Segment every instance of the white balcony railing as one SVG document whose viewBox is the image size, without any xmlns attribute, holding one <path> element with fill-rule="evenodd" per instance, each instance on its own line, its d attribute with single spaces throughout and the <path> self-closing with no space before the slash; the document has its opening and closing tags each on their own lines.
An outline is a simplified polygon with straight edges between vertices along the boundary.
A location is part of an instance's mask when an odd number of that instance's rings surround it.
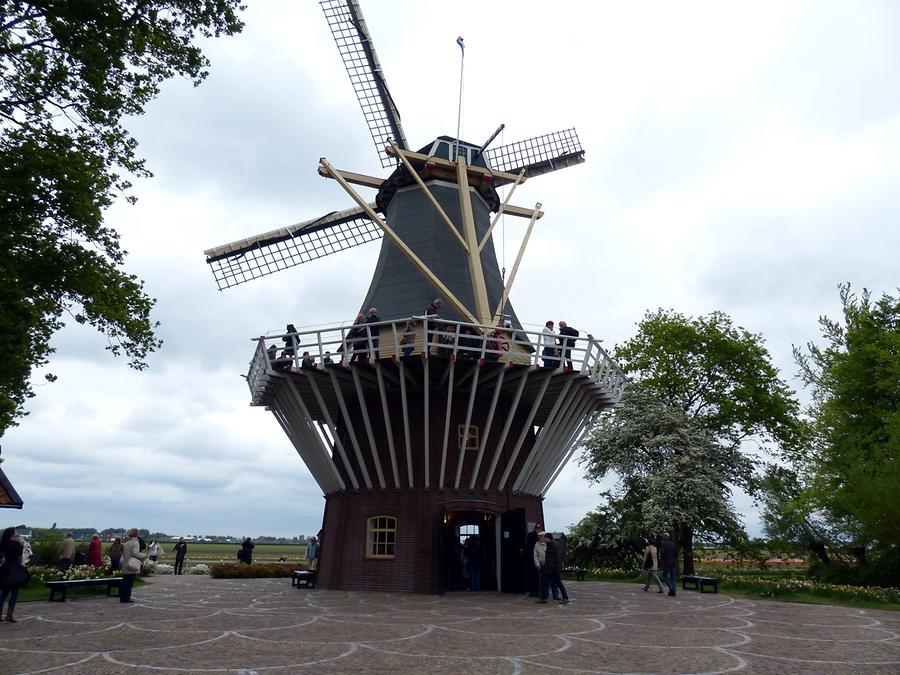
<svg viewBox="0 0 900 675">
<path fill-rule="evenodd" d="M 299 370 L 349 366 L 355 363 L 372 363 L 376 360 L 444 357 L 486 363 L 503 363 L 580 373 L 598 384 L 617 402 L 626 379 L 594 336 L 550 336 L 538 331 L 521 330 L 500 326 L 489 326 L 444 320 L 434 317 L 416 316 L 405 319 L 320 328 L 260 337 L 247 377 L 254 400 L 263 394 L 266 376 Z"/>
</svg>

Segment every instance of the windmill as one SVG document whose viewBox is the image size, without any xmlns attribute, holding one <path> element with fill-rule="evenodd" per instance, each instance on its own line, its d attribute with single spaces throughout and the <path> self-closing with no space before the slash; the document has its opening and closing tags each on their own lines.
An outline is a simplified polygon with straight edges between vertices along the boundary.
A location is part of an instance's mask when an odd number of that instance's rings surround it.
<svg viewBox="0 0 900 675">
<path fill-rule="evenodd" d="M 543 214 L 540 203 L 529 209 L 509 203 L 517 187 L 530 178 L 584 162 L 584 153 L 574 128 L 491 148 L 500 129 L 482 145 L 443 135 L 412 151 L 357 0 L 326 0 L 320 2 L 384 168 L 392 171 L 384 178 L 336 168 L 324 157 L 319 161 L 318 174 L 338 182 L 356 206 L 205 251 L 220 290 L 382 238 L 374 275 L 360 309 L 379 308 L 365 323 L 260 338 L 247 377 L 253 404 L 267 407 L 279 422 L 326 496 L 320 581 L 325 587 L 441 592 L 458 586 L 459 571 L 454 549 L 463 534 L 476 534 L 483 544 L 486 587 L 522 592 L 530 564 L 525 558 L 526 522 L 542 522 L 542 498 L 578 445 L 593 416 L 618 402 L 624 379 L 593 336 L 556 340 L 524 330 L 510 303 L 509 294 L 534 224 Z M 529 223 L 508 279 L 501 274 L 491 238 L 495 227 L 503 214 L 525 218 Z M 359 187 L 377 191 L 372 202 L 360 195 Z M 496 189 L 509 186 L 503 201 Z"/>
</svg>

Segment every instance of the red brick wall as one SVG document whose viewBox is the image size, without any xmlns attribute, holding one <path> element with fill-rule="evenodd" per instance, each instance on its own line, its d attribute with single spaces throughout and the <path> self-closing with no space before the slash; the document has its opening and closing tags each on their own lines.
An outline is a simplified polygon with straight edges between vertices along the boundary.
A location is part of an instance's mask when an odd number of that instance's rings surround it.
<svg viewBox="0 0 900 675">
<path fill-rule="evenodd" d="M 478 510 L 497 515 L 514 508 L 525 508 L 527 521 L 543 522 L 542 497 L 476 492 L 432 491 L 393 491 L 353 494 L 349 493 L 328 495 L 326 503 L 318 583 L 325 588 L 351 590 L 370 590 L 425 593 L 436 593 L 440 590 L 438 548 L 439 521 L 442 510 Z M 393 560 L 366 559 L 367 519 L 378 514 L 397 518 L 395 556 Z"/>
</svg>

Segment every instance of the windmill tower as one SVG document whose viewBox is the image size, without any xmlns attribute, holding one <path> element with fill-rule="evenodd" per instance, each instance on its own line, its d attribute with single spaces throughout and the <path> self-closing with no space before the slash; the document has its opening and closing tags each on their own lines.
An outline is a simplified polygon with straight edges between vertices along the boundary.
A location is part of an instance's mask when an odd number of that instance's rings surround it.
<svg viewBox="0 0 900 675">
<path fill-rule="evenodd" d="M 574 128 L 491 149 L 481 145 L 442 135 L 416 151 L 411 151 L 357 0 L 324 0 L 321 4 L 384 166 L 393 170 L 386 179 L 335 168 L 325 157 L 319 161 L 318 173 L 339 183 L 356 206 L 205 251 L 220 290 L 383 237 L 372 284 L 358 311 L 363 316 L 374 306 L 380 311 L 367 322 L 259 338 L 247 377 L 253 405 L 266 407 L 280 424 L 325 495 L 319 584 L 328 588 L 439 592 L 460 587 L 459 541 L 470 534 L 480 538 L 482 588 L 522 593 L 530 564 L 524 547 L 529 523 L 543 522 L 542 498 L 577 447 L 593 416 L 618 403 L 624 378 L 593 336 L 570 337 L 561 347 L 543 334 L 524 330 L 508 298 L 533 226 L 543 216 L 540 203 L 529 209 L 509 203 L 518 185 L 535 176 L 584 162 L 584 154 Z M 500 275 L 491 235 L 502 214 L 522 217 L 529 222 L 509 278 Z M 374 202 L 359 195 L 358 187 L 376 190 Z M 510 186 L 502 203 L 496 188 Z M 444 306 L 425 310 L 438 297 Z"/>
</svg>

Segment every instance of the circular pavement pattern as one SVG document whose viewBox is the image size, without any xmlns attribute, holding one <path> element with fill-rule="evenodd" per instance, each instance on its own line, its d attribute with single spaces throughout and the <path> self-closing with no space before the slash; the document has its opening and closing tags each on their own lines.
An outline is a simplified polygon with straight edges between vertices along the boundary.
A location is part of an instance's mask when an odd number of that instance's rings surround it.
<svg viewBox="0 0 900 675">
<path fill-rule="evenodd" d="M 677 597 L 642 592 L 639 585 L 567 581 L 572 603 L 537 605 L 532 598 L 492 593 L 455 593 L 442 596 L 294 589 L 288 579 L 214 580 L 203 576 L 157 577 L 134 593 L 135 603 L 127 606 L 105 596 L 61 603 L 40 602 L 21 604 L 17 610 L 18 624 L 0 624 L 0 673 L 118 674 L 167 673 L 509 673 L 900 673 L 900 613 L 737 599 L 725 595 L 680 591 Z"/>
</svg>

